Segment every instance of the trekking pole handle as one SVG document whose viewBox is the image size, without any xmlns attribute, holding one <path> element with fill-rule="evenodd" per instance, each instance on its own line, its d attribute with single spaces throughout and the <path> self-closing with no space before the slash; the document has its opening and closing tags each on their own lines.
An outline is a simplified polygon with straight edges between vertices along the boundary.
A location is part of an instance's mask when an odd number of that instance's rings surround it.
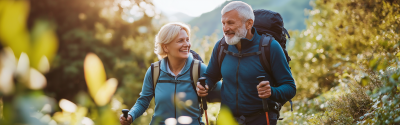
<svg viewBox="0 0 400 125">
<path fill-rule="evenodd" d="M 202 97 L 202 102 L 204 111 L 205 110 L 207 110 L 208 106 L 207 108 L 207 104 L 206 97 Z M 205 82 L 206 78 L 205 77 L 201 77 L 200 79 L 199 77 L 199 81 L 201 85 L 205 88 L 207 88 L 205 86 Z"/>
<path fill-rule="evenodd" d="M 127 119 L 128 114 L 129 110 L 127 109 L 123 109 L 122 112 L 124 117 Z"/>
<path fill-rule="evenodd" d="M 265 99 L 262 99 L 263 106 L 264 112 L 268 112 L 269 110 L 268 105 L 266 97 Z M 264 80 L 265 76 L 258 76 L 257 79 L 260 83 Z"/>
</svg>

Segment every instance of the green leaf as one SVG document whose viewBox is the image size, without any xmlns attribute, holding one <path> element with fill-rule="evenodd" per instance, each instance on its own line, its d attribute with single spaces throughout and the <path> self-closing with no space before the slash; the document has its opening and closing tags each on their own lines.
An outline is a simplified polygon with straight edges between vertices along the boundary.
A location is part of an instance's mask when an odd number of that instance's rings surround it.
<svg viewBox="0 0 400 125">
<path fill-rule="evenodd" d="M 365 77 L 361 79 L 361 85 L 363 86 L 367 86 L 369 83 L 370 82 L 369 77 Z"/>
<path fill-rule="evenodd" d="M 381 59 L 382 58 L 376 58 L 374 59 L 369 62 L 369 66 L 372 70 L 376 70 Z"/>
<path fill-rule="evenodd" d="M 400 122 L 400 116 L 398 117 L 393 121 L 396 122 Z"/>
<path fill-rule="evenodd" d="M 217 124 L 222 125 L 222 124 L 226 125 L 224 124 L 229 125 L 238 125 L 237 121 L 234 118 L 232 114 L 227 106 L 223 106 L 222 104 L 219 115 L 218 116 Z"/>
</svg>

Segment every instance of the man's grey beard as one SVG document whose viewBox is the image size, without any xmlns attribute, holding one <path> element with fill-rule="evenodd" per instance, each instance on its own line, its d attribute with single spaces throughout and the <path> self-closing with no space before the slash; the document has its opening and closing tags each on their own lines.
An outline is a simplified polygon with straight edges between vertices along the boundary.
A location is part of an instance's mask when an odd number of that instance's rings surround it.
<svg viewBox="0 0 400 125">
<path fill-rule="evenodd" d="M 243 24 L 241 28 L 240 27 L 236 33 L 235 31 L 235 34 L 232 38 L 226 37 L 225 38 L 227 44 L 231 45 L 235 45 L 239 42 L 241 38 L 245 38 L 245 37 L 247 33 L 247 29 L 245 28 L 245 24 Z"/>
</svg>

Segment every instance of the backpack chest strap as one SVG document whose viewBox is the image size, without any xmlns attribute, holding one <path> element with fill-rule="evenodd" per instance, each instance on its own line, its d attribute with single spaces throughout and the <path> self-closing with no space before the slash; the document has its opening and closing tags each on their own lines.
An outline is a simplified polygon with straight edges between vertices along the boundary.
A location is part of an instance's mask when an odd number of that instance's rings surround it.
<svg viewBox="0 0 400 125">
<path fill-rule="evenodd" d="M 223 50 L 224 52 L 225 53 L 229 55 L 230 55 L 241 58 L 242 57 L 250 56 L 257 55 L 261 54 L 263 52 L 259 51 L 250 53 L 246 53 L 240 54 L 232 52 L 227 50 Z"/>
<path fill-rule="evenodd" d="M 181 82 L 186 83 L 192 83 L 192 81 L 186 80 L 159 80 L 156 82 L 161 83 L 183 83 Z"/>
</svg>

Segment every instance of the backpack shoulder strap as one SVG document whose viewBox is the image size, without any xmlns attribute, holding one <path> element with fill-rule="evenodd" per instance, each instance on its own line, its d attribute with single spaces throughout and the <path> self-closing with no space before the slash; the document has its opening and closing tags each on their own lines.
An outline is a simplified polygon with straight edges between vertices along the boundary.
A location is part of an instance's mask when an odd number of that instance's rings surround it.
<svg viewBox="0 0 400 125">
<path fill-rule="evenodd" d="M 201 63 L 202 62 L 196 59 L 194 59 L 191 64 L 190 73 L 190 77 L 192 81 L 192 87 L 195 92 L 197 92 L 196 88 L 198 80 L 200 76 Z"/>
<path fill-rule="evenodd" d="M 274 77 L 272 71 L 270 63 L 270 47 L 271 43 L 274 38 L 270 35 L 269 34 L 265 35 L 263 34 L 261 38 L 260 45 L 259 44 L 259 49 L 262 53 L 259 56 L 261 63 L 264 69 L 271 77 Z M 286 51 L 285 49 L 285 55 L 289 63 L 290 60 L 290 56 L 289 59 Z M 292 100 L 289 100 L 291 107 L 291 111 L 293 111 L 292 104 Z M 275 78 L 271 78 L 273 79 Z"/>
<path fill-rule="evenodd" d="M 260 52 L 261 50 L 261 54 L 259 56 L 262 66 L 267 73 L 272 76 L 273 74 L 272 75 L 272 70 L 270 64 L 270 45 L 272 41 L 273 37 L 272 36 L 263 34 L 261 38 L 261 40 L 259 44 L 260 44 L 259 47 Z"/>
<path fill-rule="evenodd" d="M 196 87 L 197 82 L 199 78 L 201 63 L 200 61 L 195 59 L 193 62 L 193 66 L 191 67 L 192 69 L 192 73 L 191 71 L 193 82 L 194 87 Z"/>
<path fill-rule="evenodd" d="M 192 86 L 193 90 L 197 93 L 197 92 L 196 88 L 198 80 L 200 76 L 201 65 L 201 61 L 200 61 L 196 59 L 195 58 L 192 62 L 190 70 L 192 71 L 190 71 L 190 75 L 192 82 Z M 203 111 L 201 106 L 199 107 L 200 109 L 200 114 L 203 114 Z M 198 95 L 198 101 L 201 105 L 200 101 L 201 103 L 201 99 Z"/>
<path fill-rule="evenodd" d="M 160 65 L 161 61 L 157 61 L 159 62 L 152 63 L 151 68 L 152 75 L 153 85 L 154 90 L 155 92 L 155 88 L 160 74 Z"/>
<path fill-rule="evenodd" d="M 225 50 L 227 50 L 228 46 L 228 44 L 226 42 L 224 37 L 220 40 L 217 50 L 218 54 L 217 56 L 219 67 L 220 68 L 221 68 L 222 62 L 226 54 L 224 51 Z"/>
</svg>

